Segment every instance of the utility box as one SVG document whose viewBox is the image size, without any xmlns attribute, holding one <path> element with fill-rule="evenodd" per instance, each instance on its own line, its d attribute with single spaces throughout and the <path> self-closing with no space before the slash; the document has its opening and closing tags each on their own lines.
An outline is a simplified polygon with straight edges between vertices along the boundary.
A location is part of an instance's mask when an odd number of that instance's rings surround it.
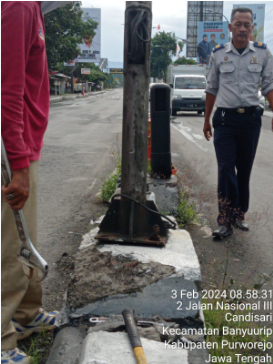
<svg viewBox="0 0 273 364">
<path fill-rule="evenodd" d="M 156 84 L 151 87 L 151 150 L 151 162 L 152 176 L 164 179 L 168 179 L 172 176 L 171 159 L 170 136 L 170 97 L 171 89 L 169 85 L 165 84 Z"/>
</svg>

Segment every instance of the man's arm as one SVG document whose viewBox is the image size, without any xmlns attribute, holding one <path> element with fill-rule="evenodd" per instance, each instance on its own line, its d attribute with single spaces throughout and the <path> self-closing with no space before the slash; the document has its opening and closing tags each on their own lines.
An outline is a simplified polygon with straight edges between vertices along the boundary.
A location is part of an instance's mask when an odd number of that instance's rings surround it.
<svg viewBox="0 0 273 364">
<path fill-rule="evenodd" d="M 273 58 L 271 53 L 269 49 L 267 49 L 266 54 L 265 62 L 262 73 L 262 85 L 261 90 L 263 95 L 266 96 L 270 104 L 271 109 L 273 112 Z M 272 132 L 273 130 L 273 118 L 272 120 Z"/>
<path fill-rule="evenodd" d="M 33 15 L 29 6 L 22 2 L 9 1 L 1 3 L 1 26 L 2 40 L 1 49 L 2 53 L 1 62 L 1 112 L 2 122 L 1 126 L 2 136 L 5 145 L 13 176 L 11 182 L 8 187 L 2 186 L 2 192 L 4 193 L 5 199 L 12 209 L 17 210 L 23 207 L 29 195 L 29 151 L 23 140 L 24 124 L 23 116 L 24 106 L 25 78 L 25 70 L 31 44 L 31 39 L 33 20 Z M 10 201 L 5 197 L 10 193 L 15 197 Z"/>
<path fill-rule="evenodd" d="M 210 122 L 210 118 L 214 105 L 216 98 L 216 96 L 212 94 L 208 93 L 206 95 L 206 104 L 205 121 L 203 130 L 205 138 L 209 141 L 212 136 L 212 131 Z"/>
<path fill-rule="evenodd" d="M 203 131 L 205 138 L 209 141 L 212 136 L 212 131 L 210 122 L 210 118 L 215 102 L 218 91 L 219 82 L 218 71 L 216 63 L 214 59 L 214 54 L 212 53 L 210 57 L 209 66 L 209 70 L 207 76 L 206 98 L 206 104 L 205 121 Z"/>
<path fill-rule="evenodd" d="M 273 111 L 273 90 L 269 92 L 268 93 L 266 96 L 268 100 L 272 111 Z M 273 117 L 272 119 L 272 133 L 273 131 Z"/>
</svg>

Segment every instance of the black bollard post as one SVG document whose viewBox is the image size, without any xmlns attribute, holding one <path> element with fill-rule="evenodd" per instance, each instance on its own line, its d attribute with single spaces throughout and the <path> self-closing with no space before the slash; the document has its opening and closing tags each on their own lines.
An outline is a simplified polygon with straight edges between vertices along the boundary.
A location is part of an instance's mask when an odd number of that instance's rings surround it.
<svg viewBox="0 0 273 364">
<path fill-rule="evenodd" d="M 151 162 L 152 176 L 164 179 L 168 179 L 172 176 L 171 161 L 170 138 L 170 96 L 171 88 L 166 84 L 156 84 L 151 87 Z"/>
</svg>

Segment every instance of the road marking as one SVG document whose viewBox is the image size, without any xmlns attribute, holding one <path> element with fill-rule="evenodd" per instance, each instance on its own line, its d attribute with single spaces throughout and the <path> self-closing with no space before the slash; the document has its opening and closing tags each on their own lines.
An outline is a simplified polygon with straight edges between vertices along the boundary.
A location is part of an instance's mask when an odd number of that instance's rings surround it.
<svg viewBox="0 0 273 364">
<path fill-rule="evenodd" d="M 92 185 L 87 188 L 91 191 L 93 188 L 97 180 L 98 179 L 95 179 L 92 184 Z"/>
<path fill-rule="evenodd" d="M 183 126 L 182 122 L 181 124 L 171 124 L 173 128 L 177 130 L 179 132 L 190 141 L 195 144 L 202 150 L 206 152 L 208 152 L 208 149 L 204 147 L 195 140 L 201 140 L 205 139 L 200 135 L 196 134 L 190 134 L 191 130 L 191 128 Z"/>
</svg>

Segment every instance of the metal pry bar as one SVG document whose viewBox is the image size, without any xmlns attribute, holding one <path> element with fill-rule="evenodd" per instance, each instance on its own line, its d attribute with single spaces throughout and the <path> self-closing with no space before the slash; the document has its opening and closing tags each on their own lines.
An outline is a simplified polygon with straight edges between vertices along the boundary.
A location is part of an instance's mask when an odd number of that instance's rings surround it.
<svg viewBox="0 0 273 364">
<path fill-rule="evenodd" d="M 16 225 L 21 243 L 17 256 L 18 260 L 30 268 L 32 274 L 34 268 L 37 272 L 38 282 L 39 282 L 45 279 L 48 273 L 48 265 L 46 261 L 42 258 L 33 245 L 30 239 L 27 228 L 27 227 L 22 209 L 17 211 L 12 210 L 14 215 Z M 1 152 L 2 156 L 1 161 L 1 171 L 4 184 L 8 186 L 11 181 L 11 171 L 4 144 L 2 137 L 1 138 Z"/>
</svg>

